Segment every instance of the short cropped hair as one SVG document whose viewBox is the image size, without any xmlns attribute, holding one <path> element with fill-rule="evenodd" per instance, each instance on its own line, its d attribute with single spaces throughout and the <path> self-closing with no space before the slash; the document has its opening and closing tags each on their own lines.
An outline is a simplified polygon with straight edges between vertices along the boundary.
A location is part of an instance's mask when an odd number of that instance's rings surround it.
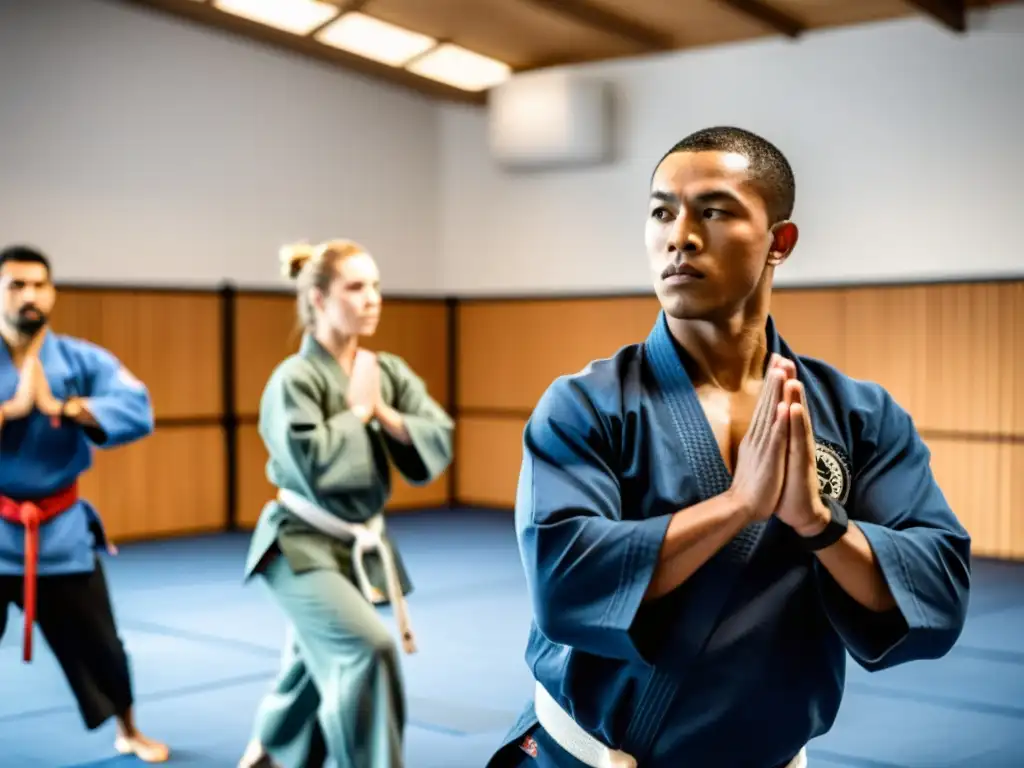
<svg viewBox="0 0 1024 768">
<path fill-rule="evenodd" d="M 0 269 L 5 264 L 9 262 L 24 263 L 38 263 L 43 265 L 46 269 L 48 276 L 51 272 L 51 267 L 50 262 L 46 255 L 40 251 L 29 246 L 21 245 L 12 245 L 0 251 Z"/>
<path fill-rule="evenodd" d="M 774 224 L 792 217 L 795 201 L 795 178 L 790 163 L 782 152 L 772 143 L 760 136 L 744 129 L 728 126 L 718 126 L 699 130 L 676 143 L 659 161 L 658 166 L 670 155 L 681 152 L 717 151 L 741 154 L 750 161 L 750 173 L 764 195 L 769 217 L 769 223 Z"/>
</svg>

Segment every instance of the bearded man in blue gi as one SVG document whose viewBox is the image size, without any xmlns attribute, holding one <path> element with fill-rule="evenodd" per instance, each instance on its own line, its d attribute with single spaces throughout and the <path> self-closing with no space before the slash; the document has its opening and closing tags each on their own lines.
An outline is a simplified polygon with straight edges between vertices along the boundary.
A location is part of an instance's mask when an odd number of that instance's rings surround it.
<svg viewBox="0 0 1024 768">
<path fill-rule="evenodd" d="M 0 538 L 0 638 L 4 633 L 11 604 L 23 610 L 23 661 L 32 661 L 34 624 L 38 626 L 65 676 L 85 726 L 92 731 L 113 717 L 116 722 L 115 750 L 152 764 L 168 761 L 169 747 L 144 735 L 136 726 L 130 660 L 118 632 L 103 565 L 95 550 L 108 546 L 99 512 L 79 492 L 78 479 L 90 468 L 94 449 L 119 447 L 147 437 L 153 431 L 153 411 L 148 389 L 108 351 L 85 340 L 49 331 L 49 319 L 57 298 L 48 257 L 31 247 L 13 246 L 0 251 Z"/>
<path fill-rule="evenodd" d="M 782 768 L 807 765 L 806 744 L 832 727 L 842 700 L 847 652 L 870 672 L 945 655 L 957 641 L 965 621 L 970 583 L 970 541 L 929 470 L 930 455 L 909 416 L 880 385 L 850 378 L 824 362 L 800 356 L 781 339 L 769 313 L 773 275 L 797 245 L 798 228 L 791 220 L 796 187 L 789 162 L 773 144 L 744 130 L 722 127 L 699 131 L 673 146 L 653 174 L 645 242 L 661 311 L 647 339 L 551 384 L 525 428 L 515 522 L 534 615 L 526 657 L 537 683 L 535 697 L 489 765 L 496 767 Z"/>
</svg>

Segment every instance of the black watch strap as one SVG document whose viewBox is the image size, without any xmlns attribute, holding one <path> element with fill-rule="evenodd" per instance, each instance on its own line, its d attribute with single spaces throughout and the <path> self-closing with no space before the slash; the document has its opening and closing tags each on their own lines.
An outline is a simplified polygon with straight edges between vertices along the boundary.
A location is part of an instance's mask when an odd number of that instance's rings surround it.
<svg viewBox="0 0 1024 768">
<path fill-rule="evenodd" d="M 811 537 L 799 537 L 803 549 L 810 552 L 818 551 L 834 544 L 844 536 L 848 528 L 848 516 L 843 506 L 830 497 L 822 497 L 822 501 L 830 509 L 830 519 L 825 529 L 820 533 Z"/>
</svg>

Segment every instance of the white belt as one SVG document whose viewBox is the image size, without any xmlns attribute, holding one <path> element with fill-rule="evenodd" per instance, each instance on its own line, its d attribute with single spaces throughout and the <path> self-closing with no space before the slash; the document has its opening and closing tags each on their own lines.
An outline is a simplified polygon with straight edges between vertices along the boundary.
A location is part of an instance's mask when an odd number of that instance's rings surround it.
<svg viewBox="0 0 1024 768">
<path fill-rule="evenodd" d="M 364 557 L 368 551 L 376 551 L 381 558 L 386 578 L 387 597 L 393 608 L 405 651 L 410 654 L 416 651 L 415 643 L 408 611 L 393 553 L 382 537 L 384 526 L 384 515 L 378 514 L 363 524 L 351 523 L 333 515 L 295 492 L 285 489 L 279 489 L 277 496 L 279 503 L 305 522 L 321 532 L 341 540 L 353 541 L 353 564 L 358 587 L 369 602 L 374 603 L 373 587 L 365 570 Z"/>
<path fill-rule="evenodd" d="M 549 736 L 563 749 L 578 760 L 591 768 L 637 768 L 638 764 L 636 758 L 620 750 L 615 750 L 605 745 L 581 728 L 538 681 L 535 687 L 535 710 L 539 722 Z M 806 748 L 803 748 L 785 768 L 807 768 Z"/>
</svg>

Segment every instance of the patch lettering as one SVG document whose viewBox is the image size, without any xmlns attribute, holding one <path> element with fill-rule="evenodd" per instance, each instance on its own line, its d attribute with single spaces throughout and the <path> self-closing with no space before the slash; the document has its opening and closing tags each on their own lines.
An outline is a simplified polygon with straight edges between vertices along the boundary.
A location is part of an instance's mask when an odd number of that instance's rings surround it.
<svg viewBox="0 0 1024 768">
<path fill-rule="evenodd" d="M 819 490 L 822 495 L 830 498 L 840 504 L 845 504 L 849 494 L 849 488 L 851 480 L 851 473 L 849 463 L 842 449 L 828 441 L 816 440 L 815 449 L 816 468 L 819 484 Z"/>
</svg>

